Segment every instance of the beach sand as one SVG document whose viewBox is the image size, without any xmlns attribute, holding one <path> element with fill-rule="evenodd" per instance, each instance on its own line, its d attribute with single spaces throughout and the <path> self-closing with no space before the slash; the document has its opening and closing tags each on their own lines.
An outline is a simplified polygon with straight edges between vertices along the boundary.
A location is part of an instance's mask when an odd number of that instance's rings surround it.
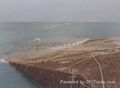
<svg viewBox="0 0 120 88">
<path fill-rule="evenodd" d="M 90 39 L 86 41 L 82 42 L 83 43 L 79 45 L 79 44 L 72 46 L 56 49 L 51 49 L 45 50 L 41 52 L 35 51 L 24 53 L 24 56 L 22 53 L 18 58 L 17 56 L 13 58 L 12 57 L 8 59 L 8 62 L 14 67 L 19 70 L 27 76 L 32 78 L 32 79 L 36 80 L 49 88 L 119 88 L 120 84 L 120 38 L 105 38 L 101 39 Z M 85 83 L 80 83 L 80 82 L 84 82 Z M 79 80 L 79 84 L 78 82 Z"/>
</svg>

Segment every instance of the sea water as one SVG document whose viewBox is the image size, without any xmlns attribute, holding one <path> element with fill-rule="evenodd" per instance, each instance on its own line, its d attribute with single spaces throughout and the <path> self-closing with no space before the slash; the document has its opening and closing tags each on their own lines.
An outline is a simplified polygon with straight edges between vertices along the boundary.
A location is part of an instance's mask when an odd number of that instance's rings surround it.
<svg viewBox="0 0 120 88">
<path fill-rule="evenodd" d="M 33 81 L 32 80 L 27 78 L 22 74 L 15 69 L 10 66 L 4 59 L 0 59 L 0 88 L 46 88 L 44 87 L 43 87 L 39 84 L 37 82 Z"/>
<path fill-rule="evenodd" d="M 14 52 L 23 51 L 26 49 L 27 51 L 31 46 L 32 48 L 31 44 L 36 38 L 40 38 L 41 44 L 42 47 L 46 47 L 54 45 L 58 42 L 62 41 L 70 41 L 85 38 L 95 38 L 114 37 L 120 37 L 120 22 L 89 22 L 65 23 L 63 22 L 59 23 L 50 23 L 32 22 L 1 22 L 0 25 L 0 66 L 0 88 L 45 88 L 31 80 L 31 79 L 26 78 L 25 76 L 9 65 L 2 57 L 12 54 L 14 54 Z"/>
</svg>

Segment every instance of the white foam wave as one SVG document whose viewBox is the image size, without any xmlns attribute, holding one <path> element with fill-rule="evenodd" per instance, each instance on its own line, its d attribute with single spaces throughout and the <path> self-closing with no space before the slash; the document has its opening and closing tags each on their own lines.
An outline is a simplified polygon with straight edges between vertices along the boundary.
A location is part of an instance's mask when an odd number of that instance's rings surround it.
<svg viewBox="0 0 120 88">
<path fill-rule="evenodd" d="M 53 47 L 50 49 L 55 50 L 60 50 L 71 47 L 78 46 L 79 46 L 85 42 L 89 40 L 90 39 L 86 39 L 84 40 L 78 41 L 71 43 L 61 46 Z"/>
<path fill-rule="evenodd" d="M 0 63 L 9 63 L 4 59 L 0 59 Z"/>
</svg>

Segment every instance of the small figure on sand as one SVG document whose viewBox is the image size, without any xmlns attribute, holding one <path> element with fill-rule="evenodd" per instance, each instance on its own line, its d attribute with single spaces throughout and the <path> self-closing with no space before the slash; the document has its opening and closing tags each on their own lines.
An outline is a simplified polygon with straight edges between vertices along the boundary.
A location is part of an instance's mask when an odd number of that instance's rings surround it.
<svg viewBox="0 0 120 88">
<path fill-rule="evenodd" d="M 33 44 L 33 47 L 37 50 L 41 49 L 40 48 L 40 39 L 39 38 L 35 39 L 35 40 Z"/>
</svg>

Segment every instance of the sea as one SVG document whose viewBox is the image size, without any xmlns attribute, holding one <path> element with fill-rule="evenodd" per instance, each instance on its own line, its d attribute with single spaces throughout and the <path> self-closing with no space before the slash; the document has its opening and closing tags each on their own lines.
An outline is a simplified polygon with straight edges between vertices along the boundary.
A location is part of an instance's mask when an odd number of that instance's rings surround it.
<svg viewBox="0 0 120 88">
<path fill-rule="evenodd" d="M 17 52 L 22 52 L 26 50 L 32 50 L 32 44 L 34 41 L 34 40 L 39 38 L 40 40 L 42 49 L 44 49 L 55 46 L 62 45 L 69 42 L 87 39 L 88 38 L 103 38 L 116 37 L 120 37 L 120 22 L 0 22 L 0 88 L 45 88 L 42 84 L 42 83 L 40 84 L 27 77 L 26 77 L 21 73 L 12 67 L 5 61 L 4 62 L 4 57 L 12 54 L 12 55 Z"/>
</svg>

